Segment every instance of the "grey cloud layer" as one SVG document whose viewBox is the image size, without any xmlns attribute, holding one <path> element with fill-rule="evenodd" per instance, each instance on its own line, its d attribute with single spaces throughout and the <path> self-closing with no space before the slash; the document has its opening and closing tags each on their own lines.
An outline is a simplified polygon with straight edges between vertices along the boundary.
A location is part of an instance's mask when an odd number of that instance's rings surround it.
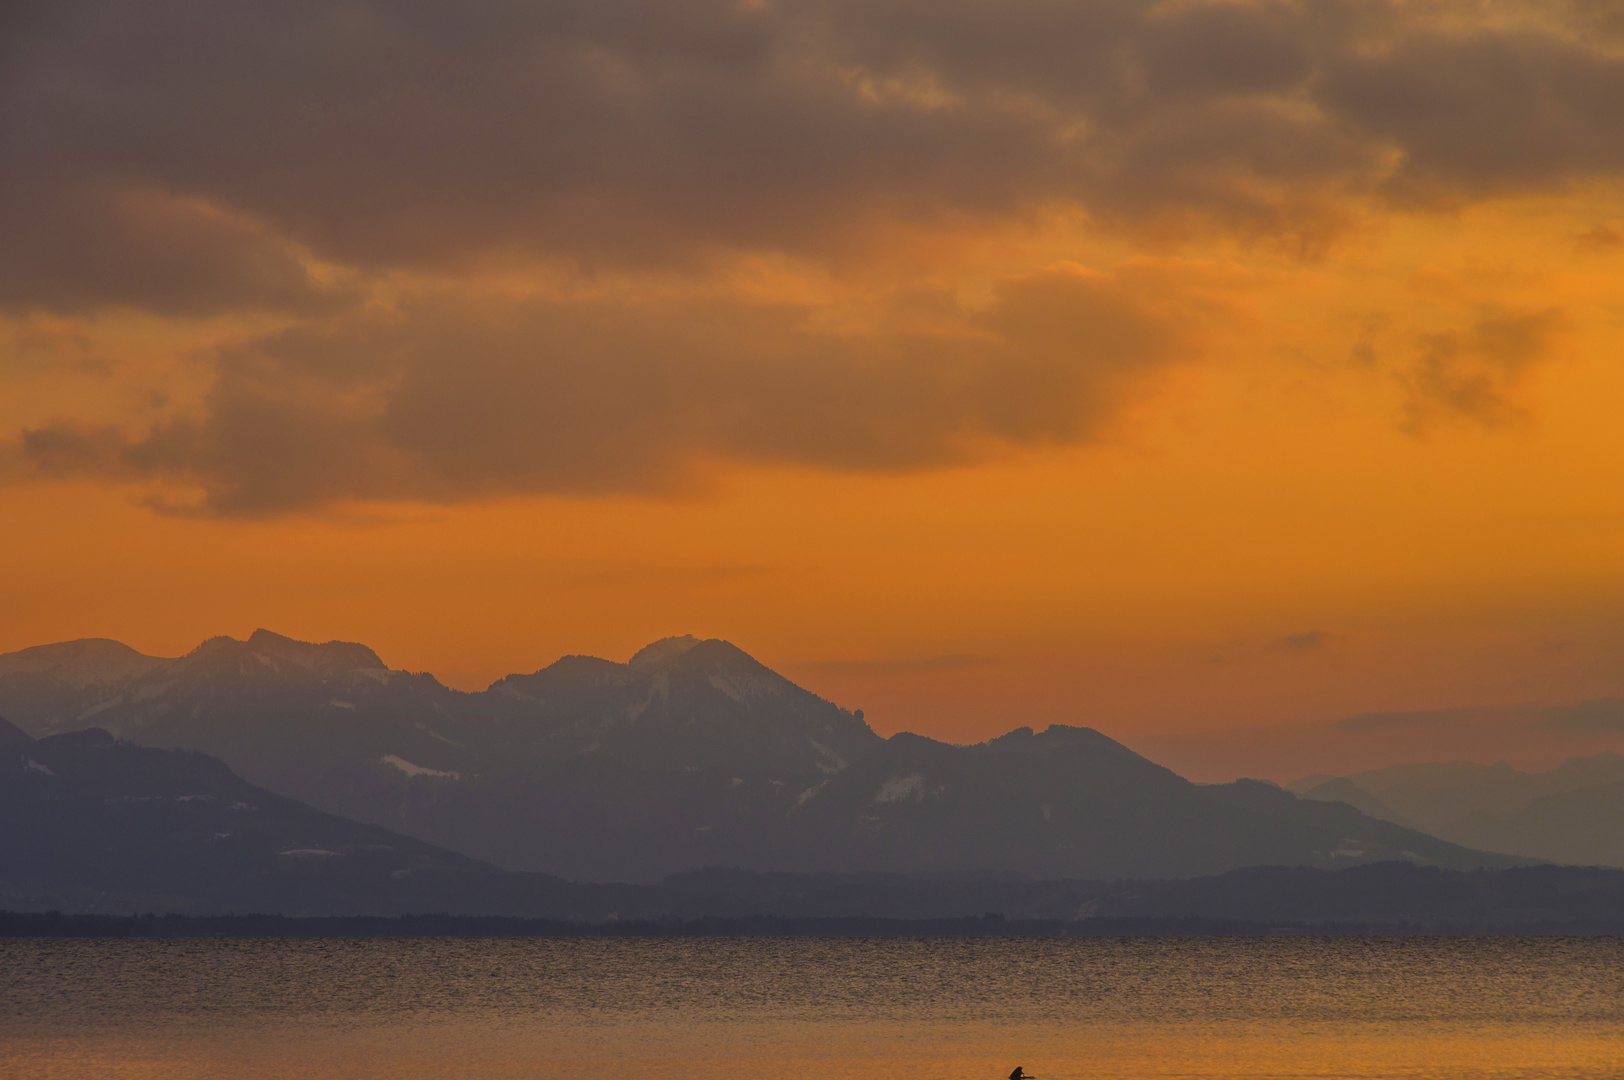
<svg viewBox="0 0 1624 1080">
<path fill-rule="evenodd" d="M 19 7 L 7 32 L 0 125 L 8 269 L 0 270 L 0 298 L 14 306 L 84 302 L 300 305 L 311 287 L 279 259 L 278 237 L 340 264 L 446 266 L 493 247 L 611 261 L 681 260 L 699 249 L 742 246 L 829 256 L 877 216 L 927 222 L 955 215 L 999 219 L 1059 200 L 1123 222 L 1165 219 L 1313 239 L 1339 227 L 1338 198 L 1384 192 L 1448 199 L 1550 186 L 1624 166 L 1624 62 L 1615 53 L 1544 30 L 1441 22 L 1443 6 L 1333 0 L 1295 4 L 1156 5 L 1141 1 L 784 0 L 760 7 L 731 3 L 367 0 L 341 5 L 263 0 L 62 1 Z M 154 196 L 200 201 L 268 229 L 216 220 L 179 225 L 177 203 L 167 226 L 189 234 L 184 250 L 162 252 L 151 236 Z M 78 276 L 49 266 L 51 258 L 85 267 L 93 237 L 106 266 Z M 173 263 L 143 287 L 134 266 Z M 46 261 L 43 285 L 19 268 Z"/>
<path fill-rule="evenodd" d="M 1560 308 L 1521 312 L 1492 308 L 1482 311 L 1469 329 L 1422 335 L 1418 358 L 1398 375 L 1407 395 L 1402 426 L 1413 434 L 1424 435 L 1440 421 L 1464 418 L 1492 428 L 1525 419 L 1524 409 L 1517 403 L 1516 392 L 1534 368 L 1559 354 L 1569 319 Z"/>
<path fill-rule="evenodd" d="M 970 458 L 990 446 L 1087 439 L 1140 376 L 1198 352 L 1205 322 L 1225 317 L 1187 277 L 1132 269 L 1111 277 L 1054 270 L 1006 282 L 986 312 L 947 310 L 939 331 L 812 332 L 802 309 L 751 303 L 526 302 L 474 296 L 469 274 L 493 256 L 561 260 L 589 276 L 602 269 L 700 275 L 718 253 L 779 252 L 844 271 L 873 256 L 890 223 L 915 228 L 1016 222 L 1056 204 L 1080 209 L 1103 227 L 1154 231 L 1217 230 L 1323 248 L 1364 204 L 1391 199 L 1440 204 L 1618 174 L 1624 162 L 1624 71 L 1605 5 L 1571 4 L 1574 30 L 1472 19 L 1481 6 L 1357 1 L 1168 4 L 1136 0 L 777 0 L 773 3 L 516 0 L 14 0 L 0 21 L 0 310 L 73 313 L 120 305 L 172 316 L 274 311 L 294 328 L 219 355 L 216 383 L 201 414 L 133 434 L 62 420 L 35 427 L 5 452 L 37 473 L 181 480 L 202 488 L 209 513 L 266 513 L 344 497 L 450 498 L 496 492 L 669 489 L 703 456 L 864 468 L 915 468 Z M 1417 409 L 1489 416 L 1550 328 L 1489 320 L 1472 336 L 1431 342 L 1407 384 Z M 382 314 L 360 303 L 370 283 L 401 269 L 455 283 Z"/>
<path fill-rule="evenodd" d="M 21 452 L 40 473 L 176 481 L 201 486 L 206 498 L 195 509 L 214 514 L 267 514 L 345 497 L 457 499 L 497 493 L 672 489 L 695 458 L 711 457 L 807 463 L 836 468 L 903 469 L 967 460 L 996 443 L 1065 443 L 1084 437 L 1115 407 L 1125 387 L 1190 349 L 1188 323 L 1213 313 L 1189 285 L 1146 268 L 1111 276 L 1060 267 L 1001 284 L 991 308 L 957 314 L 945 330 L 835 334 L 806 329 L 802 310 L 717 301 L 666 310 L 624 304 L 490 301 L 474 305 L 424 303 L 395 318 L 364 314 L 278 334 L 222 356 L 204 417 L 169 423 L 133 441 L 112 430 L 60 423 L 25 432 Z"/>
</svg>

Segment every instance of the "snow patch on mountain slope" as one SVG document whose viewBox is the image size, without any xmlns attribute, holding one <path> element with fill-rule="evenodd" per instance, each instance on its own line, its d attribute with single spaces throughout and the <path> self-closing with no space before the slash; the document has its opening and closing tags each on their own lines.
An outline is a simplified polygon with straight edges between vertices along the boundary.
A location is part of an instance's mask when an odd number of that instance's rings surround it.
<svg viewBox="0 0 1624 1080">
<path fill-rule="evenodd" d="M 466 748 L 465 744 L 452 739 L 437 732 L 430 728 L 425 724 L 418 722 L 413 726 L 433 738 L 449 745 L 460 748 Z"/>
<path fill-rule="evenodd" d="M 746 699 L 742 690 L 733 686 L 731 682 L 720 675 L 714 673 L 709 675 L 708 680 L 711 685 L 733 700 L 742 704 Z"/>
<path fill-rule="evenodd" d="M 881 785 L 873 801 L 877 803 L 884 803 L 905 801 L 921 801 L 924 796 L 923 776 L 918 773 L 912 773 L 905 776 L 892 777 Z"/>
<path fill-rule="evenodd" d="M 829 760 L 825 761 L 815 761 L 814 763 L 820 771 L 831 774 L 844 770 L 848 764 L 844 758 L 826 745 L 806 735 L 808 743 L 822 756 Z"/>
<path fill-rule="evenodd" d="M 669 703 L 670 689 L 669 671 L 662 670 L 656 673 L 650 681 L 649 691 L 644 701 L 626 706 L 625 713 L 628 720 L 636 722 L 657 698 L 664 698 Z"/>
<path fill-rule="evenodd" d="M 94 705 L 81 712 L 76 718 L 76 722 L 82 722 L 102 712 L 121 704 L 125 699 L 120 695 Z"/>
<path fill-rule="evenodd" d="M 742 704 L 753 698 L 776 696 L 783 692 L 782 686 L 776 682 L 746 674 L 736 674 L 730 677 L 715 672 L 707 676 L 711 685 L 734 700 Z"/>
<path fill-rule="evenodd" d="M 460 780 L 461 776 L 459 772 L 432 769 L 414 764 L 396 755 L 387 755 L 379 759 L 380 763 L 391 766 L 409 777 L 424 776 L 442 777 L 456 780 Z"/>
<path fill-rule="evenodd" d="M 829 781 L 826 780 L 806 789 L 799 795 L 791 809 L 798 809 L 816 795 Z"/>
<path fill-rule="evenodd" d="M 179 680 L 171 679 L 164 681 L 150 682 L 137 686 L 130 694 L 130 700 L 137 703 L 148 700 L 161 695 L 176 685 Z"/>
</svg>

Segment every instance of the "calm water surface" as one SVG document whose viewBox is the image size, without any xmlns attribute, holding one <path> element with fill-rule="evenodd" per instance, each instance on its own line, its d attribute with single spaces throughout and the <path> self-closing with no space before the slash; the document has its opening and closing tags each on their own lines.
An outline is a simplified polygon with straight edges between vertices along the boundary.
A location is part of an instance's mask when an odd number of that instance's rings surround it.
<svg viewBox="0 0 1624 1080">
<path fill-rule="evenodd" d="M 1624 940 L 1618 939 L 620 939 L 122 940 L 0 941 L 0 1076 L 51 1078 L 379 1078 L 588 1076 L 691 1080 L 729 1075 L 879 1080 L 997 1080 L 1020 1063 L 1043 1080 L 1134 1077 L 1616 1078 L 1624 1075 Z"/>
</svg>

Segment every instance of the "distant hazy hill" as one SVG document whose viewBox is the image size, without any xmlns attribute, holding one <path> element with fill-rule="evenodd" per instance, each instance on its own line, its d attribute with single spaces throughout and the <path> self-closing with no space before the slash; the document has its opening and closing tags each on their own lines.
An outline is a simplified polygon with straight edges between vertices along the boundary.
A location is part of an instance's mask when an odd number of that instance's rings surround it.
<svg viewBox="0 0 1624 1080">
<path fill-rule="evenodd" d="M 1573 759 L 1546 773 L 1524 773 L 1502 762 L 1491 767 L 1467 762 L 1394 766 L 1338 778 L 1312 775 L 1287 786 L 1309 800 L 1345 802 L 1376 818 L 1414 827 L 1462 845 L 1565 863 L 1624 866 L 1624 755 L 1605 753 Z"/>
<path fill-rule="evenodd" d="M 67 643 L 0 657 L 0 711 L 36 734 L 95 724 L 133 742 L 213 753 L 251 782 L 328 811 L 389 828 L 499 865 L 580 879 L 649 881 L 698 866 L 717 865 L 784 871 L 1013 871 L 1046 878 L 1175 878 L 1264 863 L 1337 867 L 1397 858 L 1462 868 L 1518 861 L 1471 851 L 1335 803 L 1306 801 L 1260 782 L 1198 787 L 1092 730 L 1057 726 L 1036 734 L 1025 728 L 979 746 L 959 747 L 908 734 L 882 740 L 855 714 L 797 687 L 725 641 L 675 638 L 654 643 L 625 663 L 569 656 L 534 674 L 509 676 L 479 694 L 451 691 L 428 675 L 391 671 L 364 645 L 302 643 L 261 630 L 244 642 L 218 637 L 173 662 L 138 656 L 113 643 Z"/>
<path fill-rule="evenodd" d="M 25 730 L 38 735 L 80 728 L 90 720 L 81 713 L 118 693 L 142 675 L 173 663 L 169 659 L 147 656 L 116 641 L 105 639 L 83 639 L 75 641 L 43 645 L 0 656 L 0 711 Z"/>
</svg>

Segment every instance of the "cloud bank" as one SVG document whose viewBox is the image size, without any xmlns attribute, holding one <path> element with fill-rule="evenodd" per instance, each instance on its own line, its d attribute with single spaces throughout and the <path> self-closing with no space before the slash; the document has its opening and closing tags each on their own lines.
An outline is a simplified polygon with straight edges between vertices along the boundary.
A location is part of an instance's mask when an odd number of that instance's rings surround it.
<svg viewBox="0 0 1624 1080">
<path fill-rule="evenodd" d="M 0 312 L 71 315 L 128 309 L 171 320 L 272 319 L 211 356 L 215 382 L 195 411 L 122 427 L 55 415 L 20 432 L 11 454 L 29 471 L 190 484 L 193 509 L 219 514 L 268 514 L 345 498 L 452 499 L 504 493 L 668 490 L 704 459 L 786 462 L 832 468 L 907 469 L 967 461 L 998 446 L 1084 442 L 1160 370 L 1198 358 L 1237 318 L 1226 271 L 1169 257 L 1183 239 L 1223 235 L 1316 256 L 1380 207 L 1441 208 L 1617 178 L 1624 165 L 1624 38 L 1607 8 L 1328 0 L 1307 3 L 844 0 L 554 2 L 362 0 L 341 5 L 263 0 L 60 0 L 9 5 L 0 42 Z M 853 289 L 907 237 L 1027 226 L 1057 212 L 1152 246 L 1159 256 L 1098 271 L 1061 263 L 999 278 L 974 302 L 950 293 L 924 269 L 864 296 L 859 326 L 841 324 L 816 302 L 706 286 L 731 259 L 784 260 Z M 1427 340 L 1405 380 L 1412 430 L 1453 414 L 1497 424 L 1516 412 L 1506 393 L 1560 329 L 1554 313 L 1485 313 L 1476 328 Z M 563 292 L 512 286 L 543 271 L 576 284 Z M 675 292 L 605 283 L 683 282 Z"/>
<path fill-rule="evenodd" d="M 979 310 L 944 309 L 940 326 L 839 333 L 805 327 L 803 310 L 723 301 L 655 306 L 581 300 L 434 303 L 301 325 L 222 354 L 202 416 L 179 418 L 132 439 L 112 429 L 62 422 L 24 432 L 22 451 L 43 474 L 175 480 L 202 488 L 200 511 L 257 515 L 345 497 L 453 499 L 510 492 L 660 491 L 682 485 L 689 463 L 709 457 L 862 469 L 908 469 L 972 460 L 992 444 L 1059 444 L 1084 438 L 1110 416 L 1124 392 L 1192 347 L 1189 325 L 1219 319 L 1218 302 L 1201 296 L 1208 268 L 1142 263 L 1109 275 L 1064 265 L 998 283 L 992 304 Z"/>
</svg>

